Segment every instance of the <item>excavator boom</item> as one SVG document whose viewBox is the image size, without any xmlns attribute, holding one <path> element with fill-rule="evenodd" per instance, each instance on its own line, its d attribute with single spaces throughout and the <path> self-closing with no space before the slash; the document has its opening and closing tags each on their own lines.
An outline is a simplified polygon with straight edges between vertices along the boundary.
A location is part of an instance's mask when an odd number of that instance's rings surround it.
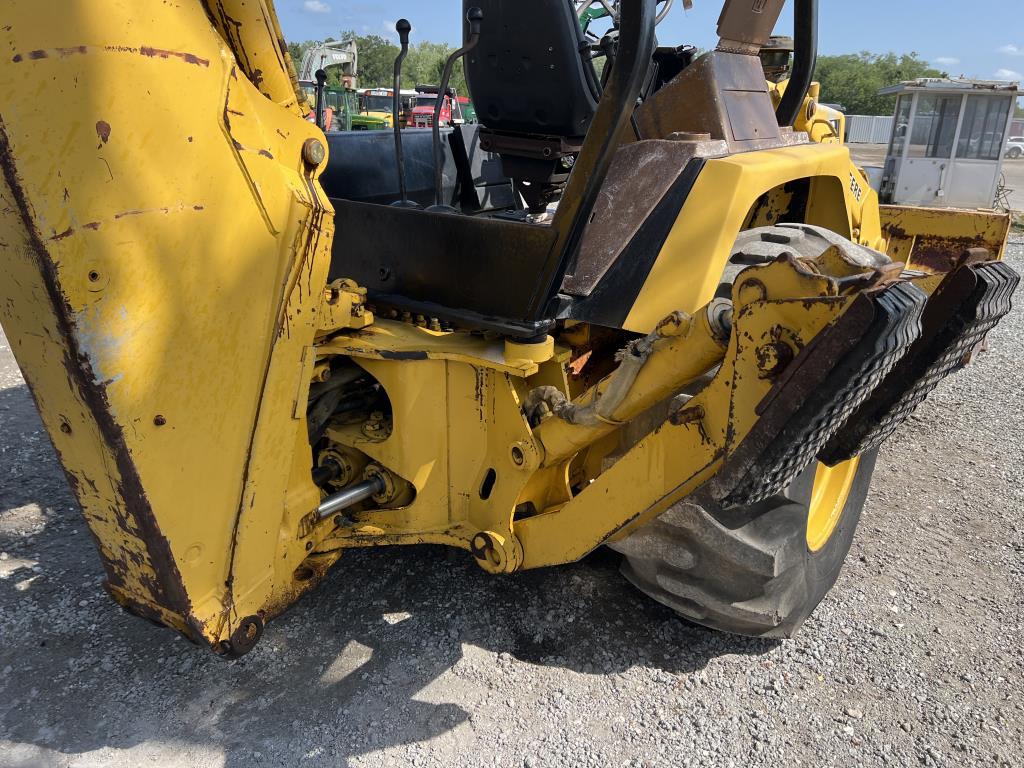
<svg viewBox="0 0 1024 768">
<path fill-rule="evenodd" d="M 302 58 L 298 71 L 299 81 L 314 81 L 316 70 L 326 70 L 330 67 L 338 66 L 342 68 L 342 76 L 348 78 L 347 87 L 356 88 L 356 78 L 358 74 L 358 49 L 356 40 L 346 40 L 342 41 L 318 42 L 307 49 Z"/>
</svg>

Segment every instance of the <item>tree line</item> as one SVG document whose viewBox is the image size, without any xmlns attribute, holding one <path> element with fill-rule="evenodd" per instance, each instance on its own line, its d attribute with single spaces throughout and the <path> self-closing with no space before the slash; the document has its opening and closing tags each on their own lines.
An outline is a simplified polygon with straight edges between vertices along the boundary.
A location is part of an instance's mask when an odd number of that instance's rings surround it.
<svg viewBox="0 0 1024 768">
<path fill-rule="evenodd" d="M 842 105 L 848 114 L 892 115 L 895 104 L 895 97 L 879 96 L 878 90 L 904 81 L 925 77 L 946 77 L 948 73 L 932 67 L 916 53 L 897 54 L 891 53 L 878 54 L 865 51 L 859 53 L 818 57 L 816 79 L 821 83 L 822 101 Z M 390 86 L 393 78 L 393 63 L 399 52 L 398 45 L 379 35 L 358 36 L 353 32 L 342 32 L 339 39 L 356 39 L 359 53 L 359 82 L 361 87 Z M 422 41 L 411 46 L 403 70 L 403 88 L 412 88 L 419 84 L 438 85 L 445 61 L 454 48 L 447 44 Z M 453 72 L 451 83 L 460 95 L 469 95 L 461 60 Z M 288 44 L 290 52 L 297 64 L 306 50 L 314 45 L 314 41 Z M 339 79 L 338 72 L 328 72 L 329 83 L 336 84 Z M 1024 117 L 1024 111 L 1018 106 L 1018 114 Z"/>
<path fill-rule="evenodd" d="M 897 84 L 903 81 L 927 77 L 931 78 L 948 77 L 948 73 L 932 67 L 915 53 L 898 55 L 894 53 L 877 54 L 864 51 L 859 53 L 819 57 L 815 77 L 821 84 L 822 102 L 841 104 L 848 114 L 873 115 L 892 115 L 895 108 L 895 97 L 878 95 L 880 89 Z"/>
</svg>

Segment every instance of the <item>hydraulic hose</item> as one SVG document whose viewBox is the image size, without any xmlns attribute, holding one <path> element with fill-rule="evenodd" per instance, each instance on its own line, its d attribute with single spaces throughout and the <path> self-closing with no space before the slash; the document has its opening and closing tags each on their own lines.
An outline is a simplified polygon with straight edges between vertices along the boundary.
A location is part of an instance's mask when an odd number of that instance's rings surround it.
<svg viewBox="0 0 1024 768">
<path fill-rule="evenodd" d="M 816 65 L 818 45 L 818 0 L 794 0 L 794 62 L 788 85 L 777 109 L 777 121 L 780 126 L 792 126 L 796 121 L 812 82 Z"/>
</svg>

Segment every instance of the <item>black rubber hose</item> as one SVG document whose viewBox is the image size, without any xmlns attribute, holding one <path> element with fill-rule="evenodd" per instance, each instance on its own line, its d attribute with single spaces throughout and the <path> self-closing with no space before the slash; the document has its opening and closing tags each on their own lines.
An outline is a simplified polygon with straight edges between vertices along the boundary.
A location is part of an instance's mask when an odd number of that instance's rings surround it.
<svg viewBox="0 0 1024 768">
<path fill-rule="evenodd" d="M 789 82 L 777 110 L 777 121 L 780 126 L 793 126 L 796 121 L 812 82 L 816 66 L 818 46 L 818 0 L 794 0 L 794 62 Z"/>
</svg>

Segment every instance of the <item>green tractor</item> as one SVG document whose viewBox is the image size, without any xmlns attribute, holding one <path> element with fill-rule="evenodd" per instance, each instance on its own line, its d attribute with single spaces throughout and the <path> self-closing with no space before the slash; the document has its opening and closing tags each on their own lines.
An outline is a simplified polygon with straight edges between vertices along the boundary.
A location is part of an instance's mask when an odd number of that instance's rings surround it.
<svg viewBox="0 0 1024 768">
<path fill-rule="evenodd" d="M 360 114 L 357 94 L 355 90 L 341 86 L 325 86 L 323 92 L 325 115 L 325 131 L 382 130 L 389 128 L 386 120 L 366 114 Z M 316 82 L 302 80 L 300 84 L 308 103 L 312 105 L 316 104 Z M 308 119 L 315 121 L 315 110 L 311 110 Z"/>
</svg>

